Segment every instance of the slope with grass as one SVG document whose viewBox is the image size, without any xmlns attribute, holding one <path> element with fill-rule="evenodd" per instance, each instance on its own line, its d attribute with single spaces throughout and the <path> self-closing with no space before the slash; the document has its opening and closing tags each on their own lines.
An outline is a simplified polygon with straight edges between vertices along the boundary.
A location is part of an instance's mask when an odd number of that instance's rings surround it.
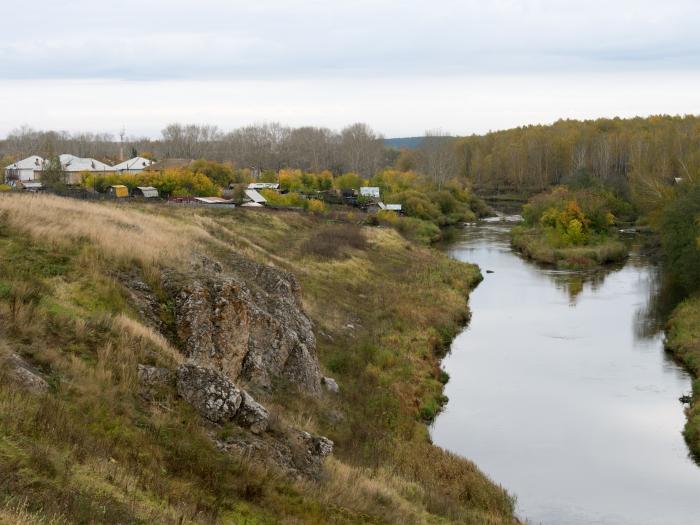
<svg viewBox="0 0 700 525">
<path fill-rule="evenodd" d="M 431 445 L 424 421 L 434 415 L 443 401 L 439 354 L 468 317 L 467 294 L 480 277 L 477 269 L 406 241 L 391 229 L 361 227 L 344 217 L 318 217 L 307 214 L 88 203 L 47 196 L 0 195 L 0 357 L 3 379 L 0 383 L 0 521 L 11 523 L 513 523 L 513 500 L 469 462 Z M 287 425 L 329 436 L 336 444 L 319 480 L 288 476 L 271 464 L 253 460 L 249 455 L 219 449 L 216 444 L 241 431 L 233 424 L 209 424 L 172 389 L 165 389 L 154 401 L 139 394 L 138 363 L 172 369 L 184 360 L 181 343 L 171 330 L 156 331 L 144 316 L 118 276 L 135 270 L 157 294 L 165 326 L 173 322 L 173 305 L 162 291 L 163 273 L 187 269 L 195 255 L 226 261 L 231 253 L 293 273 L 300 283 L 303 306 L 315 326 L 317 353 L 323 372 L 337 379 L 341 392 L 312 397 L 281 377 L 257 398 L 269 409 L 272 433 Z M 33 393 L 17 386 L 10 363 L 18 359 L 46 386 Z"/>
</svg>

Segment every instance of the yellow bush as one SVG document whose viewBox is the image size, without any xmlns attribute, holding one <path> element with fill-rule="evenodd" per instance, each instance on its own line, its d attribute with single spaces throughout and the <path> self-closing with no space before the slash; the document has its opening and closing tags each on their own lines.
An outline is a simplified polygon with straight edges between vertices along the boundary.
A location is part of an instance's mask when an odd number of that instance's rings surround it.
<svg viewBox="0 0 700 525">
<path fill-rule="evenodd" d="M 314 213 L 322 213 L 326 211 L 326 206 L 324 202 L 315 199 L 307 200 L 306 207 L 307 211 Z"/>
</svg>

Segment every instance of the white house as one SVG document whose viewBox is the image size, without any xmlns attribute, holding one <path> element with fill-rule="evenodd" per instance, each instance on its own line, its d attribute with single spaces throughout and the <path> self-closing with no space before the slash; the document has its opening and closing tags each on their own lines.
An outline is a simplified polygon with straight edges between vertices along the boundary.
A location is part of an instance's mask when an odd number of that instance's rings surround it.
<svg viewBox="0 0 700 525">
<path fill-rule="evenodd" d="M 41 179 L 41 172 L 45 164 L 45 159 L 36 155 L 34 155 L 5 167 L 5 180 L 9 182 L 16 181 L 33 181 Z"/>
<path fill-rule="evenodd" d="M 112 167 L 113 170 L 119 173 L 139 173 L 152 164 L 151 160 L 141 157 L 134 157 L 118 164 Z"/>
<path fill-rule="evenodd" d="M 364 197 L 369 197 L 379 199 L 380 197 L 380 188 L 378 187 L 361 187 L 360 190 L 360 195 Z"/>
<path fill-rule="evenodd" d="M 67 175 L 66 179 L 69 184 L 76 184 L 80 182 L 80 174 L 84 172 L 93 172 L 106 174 L 109 173 L 115 173 L 114 167 L 92 158 L 83 158 L 75 156 L 71 154 L 61 154 L 59 157 L 63 170 Z"/>
</svg>

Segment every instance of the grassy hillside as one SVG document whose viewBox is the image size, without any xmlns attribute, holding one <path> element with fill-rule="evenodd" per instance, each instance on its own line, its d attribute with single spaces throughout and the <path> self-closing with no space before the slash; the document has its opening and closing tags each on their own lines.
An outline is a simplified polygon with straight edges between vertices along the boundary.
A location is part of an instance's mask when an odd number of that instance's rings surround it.
<svg viewBox="0 0 700 525">
<path fill-rule="evenodd" d="M 47 196 L 0 195 L 0 371 L 0 523 L 513 523 L 513 499 L 483 476 L 473 464 L 432 446 L 423 420 L 433 417 L 443 399 L 438 355 L 468 316 L 466 295 L 480 277 L 477 269 L 410 243 L 390 229 L 358 227 L 347 217 L 317 217 L 307 214 L 87 203 Z M 337 379 L 341 393 L 311 400 L 280 382 L 263 402 L 277 419 L 331 437 L 337 445 L 320 482 L 287 479 L 274 469 L 216 449 L 210 436 L 235 430 L 204 424 L 192 408 L 168 391 L 154 404 L 138 395 L 136 364 L 168 366 L 183 360 L 175 344 L 145 325 L 116 277 L 120 272 L 138 270 L 156 291 L 164 268 L 187 266 L 196 252 L 214 258 L 232 249 L 262 262 L 295 272 L 301 284 L 305 308 L 315 323 L 319 357 L 325 373 Z M 9 363 L 18 356 L 49 382 L 47 393 L 29 394 L 10 380 Z"/>
</svg>

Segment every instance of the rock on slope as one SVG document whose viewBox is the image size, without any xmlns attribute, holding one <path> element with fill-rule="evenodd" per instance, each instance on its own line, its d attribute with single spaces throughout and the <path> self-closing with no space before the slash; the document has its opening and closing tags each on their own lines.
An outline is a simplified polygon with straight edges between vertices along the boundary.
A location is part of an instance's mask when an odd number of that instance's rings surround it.
<svg viewBox="0 0 700 525">
<path fill-rule="evenodd" d="M 219 444 L 221 449 L 243 451 L 250 456 L 274 462 L 292 475 L 319 476 L 322 459 L 332 451 L 333 443 L 326 438 L 291 428 L 269 430 L 269 413 L 241 385 L 257 390 L 270 388 L 276 378 L 289 382 L 310 396 L 321 396 L 322 377 L 315 353 L 315 340 L 312 323 L 302 309 L 299 285 L 292 274 L 256 263 L 236 254 L 230 254 L 224 264 L 200 256 L 188 271 L 170 269 L 163 271 L 161 286 L 174 319 L 174 341 L 188 360 L 174 371 L 140 365 L 139 372 L 143 395 L 147 398 L 162 385 L 171 386 L 208 421 L 215 424 L 235 423 L 249 433 Z M 159 311 L 162 302 L 142 280 L 132 274 L 120 278 L 129 290 L 143 319 L 164 332 L 165 324 Z"/>
</svg>

